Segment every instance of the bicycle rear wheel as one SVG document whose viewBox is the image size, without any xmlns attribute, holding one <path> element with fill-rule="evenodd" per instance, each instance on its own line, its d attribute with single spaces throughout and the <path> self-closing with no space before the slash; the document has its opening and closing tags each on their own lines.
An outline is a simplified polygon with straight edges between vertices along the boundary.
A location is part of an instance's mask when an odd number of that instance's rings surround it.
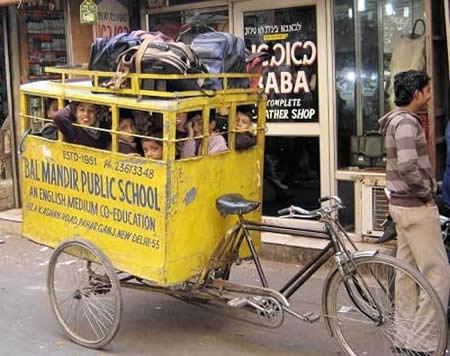
<svg viewBox="0 0 450 356">
<path fill-rule="evenodd" d="M 332 332 L 345 354 L 353 356 L 362 355 L 414 355 L 427 354 L 439 356 L 444 355 L 447 344 L 447 323 L 443 307 L 435 291 L 420 273 L 408 265 L 392 257 L 384 255 L 378 255 L 371 257 L 358 257 L 354 259 L 356 270 L 349 262 L 343 267 L 349 271 L 345 279 L 336 269 L 330 277 L 324 291 L 326 303 L 324 307 L 324 312 Z M 409 298 L 406 303 L 401 303 L 401 293 L 405 292 L 405 285 L 413 298 Z M 428 309 L 424 312 L 424 304 Z M 404 283 L 400 289 L 399 283 Z"/>
<path fill-rule="evenodd" d="M 121 296 L 120 286 L 116 273 L 107 257 L 97 248 L 89 242 L 80 240 L 71 240 L 63 243 L 56 249 L 50 259 L 47 278 L 47 285 L 51 306 L 59 323 L 67 335 L 75 342 L 89 348 L 98 349 L 109 343 L 117 333 L 120 323 L 122 301 Z"/>
</svg>

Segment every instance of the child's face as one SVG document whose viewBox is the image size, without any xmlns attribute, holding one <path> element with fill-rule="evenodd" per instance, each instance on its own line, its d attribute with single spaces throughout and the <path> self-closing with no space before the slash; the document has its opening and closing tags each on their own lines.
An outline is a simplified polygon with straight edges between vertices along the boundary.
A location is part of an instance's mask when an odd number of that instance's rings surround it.
<svg viewBox="0 0 450 356">
<path fill-rule="evenodd" d="M 200 115 L 196 115 L 192 120 L 192 125 L 195 137 L 196 136 L 201 135 L 203 132 L 203 120 L 201 116 Z"/>
<path fill-rule="evenodd" d="M 81 103 L 77 106 L 76 113 L 76 117 L 77 123 L 81 125 L 92 126 L 96 123 L 97 119 L 96 118 L 96 106 L 93 104 Z"/>
<path fill-rule="evenodd" d="M 177 130 L 182 131 L 184 131 L 187 120 L 187 113 L 181 112 L 176 114 L 176 126 Z"/>
<path fill-rule="evenodd" d="M 155 141 L 144 141 L 142 142 L 142 146 L 144 153 L 144 157 L 156 160 L 161 160 L 162 158 L 162 153 L 163 149 L 161 144 L 160 144 Z"/>
<path fill-rule="evenodd" d="M 240 130 L 249 129 L 251 128 L 251 120 L 248 116 L 241 112 L 237 112 L 236 115 L 236 129 Z"/>
<path fill-rule="evenodd" d="M 118 130 L 122 132 L 125 132 L 131 134 L 135 134 L 136 132 L 136 127 L 133 119 L 129 118 L 125 118 L 121 120 L 120 119 Z M 130 143 L 134 142 L 135 138 L 134 136 L 123 135 L 119 135 L 119 139 L 125 142 Z"/>
<path fill-rule="evenodd" d="M 216 122 L 217 121 L 214 120 L 210 121 L 209 126 L 209 133 L 212 134 L 216 129 Z"/>
<path fill-rule="evenodd" d="M 58 104 L 57 100 L 52 100 L 50 103 L 50 104 L 47 111 L 47 118 L 49 119 L 53 119 L 55 114 L 57 113 L 58 109 Z"/>
</svg>

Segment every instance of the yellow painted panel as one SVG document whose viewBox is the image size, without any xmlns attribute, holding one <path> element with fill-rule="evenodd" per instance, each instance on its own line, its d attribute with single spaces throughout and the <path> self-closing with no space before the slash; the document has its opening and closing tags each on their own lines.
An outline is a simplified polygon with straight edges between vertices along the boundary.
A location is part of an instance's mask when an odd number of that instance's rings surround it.
<svg viewBox="0 0 450 356">
<path fill-rule="evenodd" d="M 170 203 L 168 203 L 168 230 L 166 235 L 168 283 L 173 284 L 187 279 L 200 272 L 225 233 L 236 221 L 237 216 L 222 217 L 216 209 L 215 204 L 217 197 L 224 194 L 235 193 L 240 193 L 247 199 L 261 201 L 262 188 L 262 162 L 261 147 L 255 147 L 241 152 L 227 152 L 214 155 L 207 158 L 176 162 L 171 173 Z M 261 209 L 246 216 L 260 222 Z M 253 237 L 258 248 L 260 244 L 260 236 L 256 232 Z M 241 251 L 241 257 L 248 256 L 250 252 L 246 249 Z"/>
<path fill-rule="evenodd" d="M 29 135 L 25 142 L 25 150 L 21 158 L 21 168 L 23 187 L 23 235 L 35 241 L 53 247 L 68 239 L 79 238 L 91 241 L 107 255 L 116 268 L 138 276 L 151 278 L 159 282 L 163 280 L 165 240 L 165 188 L 167 169 L 163 162 L 154 162 L 140 158 L 111 153 L 86 147 L 46 140 Z"/>
</svg>

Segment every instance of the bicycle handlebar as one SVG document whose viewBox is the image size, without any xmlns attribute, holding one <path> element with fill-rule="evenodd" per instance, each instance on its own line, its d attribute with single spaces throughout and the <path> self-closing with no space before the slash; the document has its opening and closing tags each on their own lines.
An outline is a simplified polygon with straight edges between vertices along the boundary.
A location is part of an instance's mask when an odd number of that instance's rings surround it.
<svg viewBox="0 0 450 356">
<path fill-rule="evenodd" d="M 336 201 L 338 204 L 339 205 L 343 205 L 342 202 L 342 200 L 337 196 L 324 196 L 326 197 L 319 198 L 319 203 L 322 203 L 327 201 L 332 200 Z"/>
<path fill-rule="evenodd" d="M 282 208 L 284 209 L 278 210 L 278 215 L 286 215 L 290 214 L 290 208 Z"/>
<path fill-rule="evenodd" d="M 344 207 L 340 198 L 336 196 L 326 196 L 319 199 L 320 203 L 332 200 L 334 200 L 337 204 L 330 207 L 325 207 L 310 211 L 293 205 L 289 207 L 278 210 L 278 215 L 285 215 L 294 216 L 298 213 L 298 217 L 305 218 L 314 218 L 320 216 L 325 212 L 328 212 L 339 209 Z"/>
<path fill-rule="evenodd" d="M 281 215 L 289 215 L 293 216 L 293 215 L 297 214 L 301 217 L 306 218 L 313 218 L 319 216 L 319 212 L 318 210 L 310 211 L 293 205 L 288 208 L 283 208 L 285 209 L 278 210 L 278 214 Z"/>
</svg>

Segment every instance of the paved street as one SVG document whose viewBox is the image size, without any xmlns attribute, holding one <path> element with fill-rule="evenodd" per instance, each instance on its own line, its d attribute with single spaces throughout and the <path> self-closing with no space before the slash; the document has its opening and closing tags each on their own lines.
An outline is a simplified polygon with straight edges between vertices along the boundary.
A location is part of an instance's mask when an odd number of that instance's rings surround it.
<svg viewBox="0 0 450 356">
<path fill-rule="evenodd" d="M 72 343 L 63 334 L 49 308 L 45 284 L 47 266 L 51 250 L 14 235 L 0 234 L 0 239 L 5 241 L 0 247 L 0 355 L 137 355 L 227 355 L 262 355 L 266 356 L 299 355 L 317 356 L 338 355 L 338 346 L 328 335 L 322 320 L 312 325 L 305 324 L 287 315 L 283 325 L 277 329 L 270 329 L 246 322 L 258 320 L 252 316 L 239 310 L 224 309 L 209 305 L 193 305 L 162 295 L 131 290 L 123 290 L 123 310 L 121 326 L 115 339 L 103 351 L 93 351 Z M 322 279 L 314 279 L 304 286 L 303 293 L 296 298 L 299 311 L 320 311 Z M 264 261 L 270 282 L 277 286 L 288 276 L 292 275 L 296 266 Z M 257 278 L 253 266 L 249 264 L 243 264 L 233 272 L 232 279 L 256 284 Z"/>
</svg>

